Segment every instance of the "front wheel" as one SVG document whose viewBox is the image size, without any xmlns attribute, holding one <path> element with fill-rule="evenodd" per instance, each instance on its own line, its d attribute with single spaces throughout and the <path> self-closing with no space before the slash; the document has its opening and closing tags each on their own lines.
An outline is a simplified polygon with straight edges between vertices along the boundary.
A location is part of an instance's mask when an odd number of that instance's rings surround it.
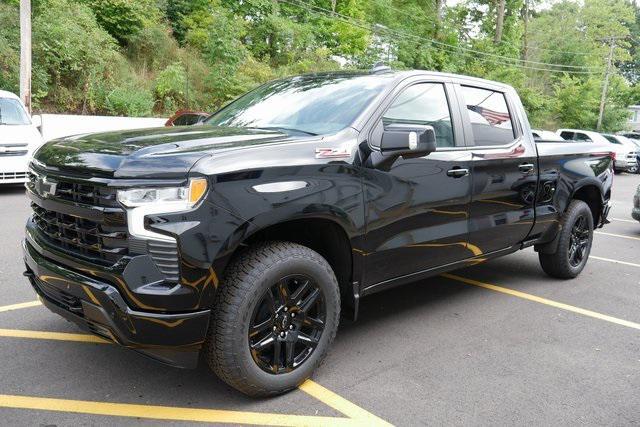
<svg viewBox="0 0 640 427">
<path fill-rule="evenodd" d="M 557 247 L 555 253 L 539 253 L 539 260 L 544 271 L 550 276 L 562 279 L 569 279 L 578 276 L 585 266 L 589 256 L 593 237 L 593 215 L 588 205 L 580 200 L 573 200 L 560 221 L 561 228 Z"/>
<path fill-rule="evenodd" d="M 217 295 L 205 348 L 205 356 L 211 368 L 222 380 L 243 393 L 254 396 L 274 395 L 293 389 L 309 378 L 326 354 L 335 336 L 338 327 L 340 311 L 340 297 L 338 284 L 332 269 L 323 257 L 309 248 L 289 242 L 273 242 L 260 244 L 250 248 L 234 260 L 229 266 Z"/>
<path fill-rule="evenodd" d="M 634 165 L 629 167 L 627 171 L 629 173 L 635 174 L 639 173 L 640 169 L 638 164 L 637 163 Z"/>
</svg>

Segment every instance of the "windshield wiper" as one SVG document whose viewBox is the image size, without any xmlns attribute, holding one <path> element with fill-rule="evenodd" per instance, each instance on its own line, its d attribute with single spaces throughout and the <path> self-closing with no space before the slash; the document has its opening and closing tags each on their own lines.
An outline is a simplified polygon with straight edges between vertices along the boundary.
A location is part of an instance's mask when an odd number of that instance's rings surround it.
<svg viewBox="0 0 640 427">
<path fill-rule="evenodd" d="M 281 130 L 286 132 L 286 131 L 303 133 L 312 136 L 316 136 L 319 134 L 295 128 L 282 127 L 278 126 L 261 126 L 259 127 L 255 127 L 255 129 L 276 130 Z"/>
</svg>

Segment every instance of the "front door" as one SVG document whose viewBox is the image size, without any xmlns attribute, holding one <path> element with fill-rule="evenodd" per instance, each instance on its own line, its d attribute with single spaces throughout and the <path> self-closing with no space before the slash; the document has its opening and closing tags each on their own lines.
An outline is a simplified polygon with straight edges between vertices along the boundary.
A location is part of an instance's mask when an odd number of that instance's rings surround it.
<svg viewBox="0 0 640 427">
<path fill-rule="evenodd" d="M 365 197 L 367 220 L 365 286 L 409 275 L 473 256 L 467 247 L 467 224 L 471 185 L 470 168 L 470 151 L 465 150 L 459 111 L 451 108 L 449 100 L 455 97 L 452 86 L 443 82 L 416 82 L 400 89 L 380 118 L 383 126 L 397 123 L 433 126 L 436 134 L 437 150 L 425 157 L 410 159 L 399 158 L 389 167 L 365 170 Z"/>
</svg>

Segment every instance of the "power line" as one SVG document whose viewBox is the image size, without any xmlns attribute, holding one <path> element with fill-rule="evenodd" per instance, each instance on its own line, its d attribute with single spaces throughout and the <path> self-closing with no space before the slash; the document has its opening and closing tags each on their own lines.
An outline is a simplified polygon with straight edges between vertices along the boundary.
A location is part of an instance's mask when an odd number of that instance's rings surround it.
<svg viewBox="0 0 640 427">
<path fill-rule="evenodd" d="M 572 66 L 560 64 L 555 64 L 530 61 L 525 61 L 515 58 L 479 51 L 473 49 L 460 46 L 456 46 L 434 40 L 413 34 L 397 31 L 378 24 L 373 25 L 369 24 L 363 24 L 352 18 L 320 7 L 292 1 L 288 0 L 279 0 L 285 3 L 299 7 L 316 14 L 322 15 L 330 19 L 338 20 L 359 28 L 374 32 L 382 30 L 395 35 L 406 40 L 408 38 L 428 42 L 435 48 L 454 53 L 459 53 L 460 49 L 465 54 L 469 55 L 473 53 L 479 55 L 488 56 L 482 59 L 497 64 L 513 66 L 525 69 L 560 73 L 575 74 L 601 74 L 602 70 L 595 67 Z M 570 70 L 554 69 L 550 68 L 526 65 L 527 63 L 560 67 L 589 69 L 598 71 Z M 505 60 L 509 62 L 500 61 L 499 59 Z"/>
<path fill-rule="evenodd" d="M 588 56 L 593 55 L 593 52 L 583 52 L 567 51 L 548 48 L 539 47 L 533 46 L 529 46 L 526 48 L 533 50 L 546 51 L 558 53 L 562 53 L 571 55 L 584 56 Z M 499 43 L 514 47 L 519 48 L 516 44 L 503 40 Z"/>
<path fill-rule="evenodd" d="M 581 73 L 593 73 L 581 70 L 587 70 L 600 69 L 595 67 L 576 66 L 532 61 L 526 61 L 516 58 L 481 51 L 461 46 L 457 46 L 409 33 L 391 29 L 379 24 L 374 24 L 378 29 L 382 29 L 399 37 L 410 38 L 428 42 L 433 45 L 440 46 L 444 49 L 453 49 L 456 51 L 460 50 L 502 60 L 510 61 L 509 65 L 521 66 L 536 69 L 546 66 L 576 69 L 576 71 L 570 70 L 554 70 L 543 68 L 547 71 Z M 287 0 L 282 1 L 305 9 L 311 12 L 315 12 L 325 16 L 331 19 L 337 19 L 342 21 L 367 30 L 372 30 L 371 25 L 355 19 L 339 13 L 330 11 L 321 7 L 302 3 L 296 0 L 291 1 Z M 532 67 L 527 64 L 532 64 L 539 67 Z"/>
</svg>

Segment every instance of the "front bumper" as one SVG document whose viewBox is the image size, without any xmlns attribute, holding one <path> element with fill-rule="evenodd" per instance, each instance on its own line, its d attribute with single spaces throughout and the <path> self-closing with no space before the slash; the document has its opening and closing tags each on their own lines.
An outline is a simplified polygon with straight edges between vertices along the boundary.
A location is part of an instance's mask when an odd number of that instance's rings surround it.
<svg viewBox="0 0 640 427">
<path fill-rule="evenodd" d="M 619 159 L 615 160 L 614 166 L 616 170 L 626 170 L 632 167 L 637 165 L 636 161 L 632 161 L 627 159 Z"/>
<path fill-rule="evenodd" d="M 25 183 L 28 177 L 27 173 L 30 156 L 29 155 L 13 156 L 4 156 L 0 155 L 0 184 L 16 184 Z"/>
<path fill-rule="evenodd" d="M 24 241 L 23 246 L 26 269 L 25 274 L 44 305 L 52 311 L 75 323 L 85 330 L 172 366 L 187 368 L 197 367 L 198 356 L 206 335 L 211 310 L 174 314 L 144 312 L 134 310 L 129 307 L 116 288 L 108 284 L 66 268 L 43 257 L 30 242 Z"/>
</svg>

